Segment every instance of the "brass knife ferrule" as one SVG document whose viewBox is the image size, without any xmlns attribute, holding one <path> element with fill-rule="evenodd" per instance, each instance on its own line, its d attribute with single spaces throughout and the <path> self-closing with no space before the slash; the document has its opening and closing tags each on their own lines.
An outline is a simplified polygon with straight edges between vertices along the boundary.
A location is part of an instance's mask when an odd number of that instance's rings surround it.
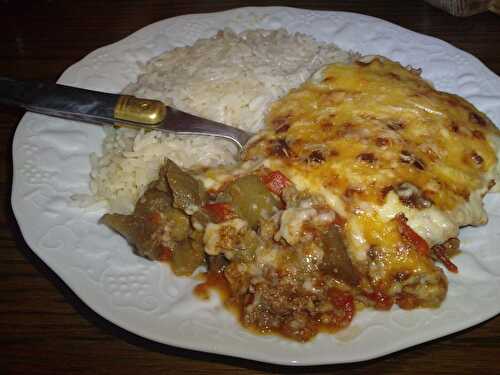
<svg viewBox="0 0 500 375">
<path fill-rule="evenodd" d="M 166 108 L 164 104 L 157 100 L 153 100 L 138 98 L 128 95 L 121 95 L 116 104 L 114 110 L 114 117 L 117 119 L 146 124 L 154 126 L 162 122 L 166 116 Z"/>
</svg>

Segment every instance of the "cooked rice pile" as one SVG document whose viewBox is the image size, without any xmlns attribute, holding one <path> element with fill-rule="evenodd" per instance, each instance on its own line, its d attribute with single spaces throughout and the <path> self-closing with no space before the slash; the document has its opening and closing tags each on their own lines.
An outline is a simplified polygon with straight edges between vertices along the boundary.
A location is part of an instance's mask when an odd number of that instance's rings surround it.
<svg viewBox="0 0 500 375">
<path fill-rule="evenodd" d="M 200 39 L 193 46 L 178 48 L 163 54 L 148 63 L 136 82 L 125 89 L 125 93 L 147 98 L 158 99 L 179 109 L 253 132 L 262 128 L 265 111 L 272 102 L 303 82 L 323 65 L 336 62 L 349 63 L 353 56 L 332 44 L 320 43 L 303 34 L 290 34 L 284 30 L 254 30 L 236 34 L 230 30 L 226 30 L 209 39 Z M 82 206 L 104 201 L 111 212 L 128 213 L 132 211 L 136 201 L 151 181 L 157 178 L 159 167 L 167 157 L 183 167 L 190 168 L 234 163 L 237 156 L 237 149 L 231 142 L 223 139 L 203 136 L 183 136 L 153 131 L 146 133 L 124 128 L 119 129 L 108 129 L 103 145 L 101 156 L 91 155 L 91 196 L 80 195 L 74 199 Z"/>
</svg>

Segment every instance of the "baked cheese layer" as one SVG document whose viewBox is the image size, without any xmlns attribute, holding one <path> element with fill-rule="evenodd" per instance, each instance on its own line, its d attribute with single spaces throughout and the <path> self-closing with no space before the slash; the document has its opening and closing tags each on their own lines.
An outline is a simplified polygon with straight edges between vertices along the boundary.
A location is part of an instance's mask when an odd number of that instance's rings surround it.
<svg viewBox="0 0 500 375">
<path fill-rule="evenodd" d="M 497 156 L 494 144 L 498 142 L 499 132 L 487 117 L 467 101 L 455 95 L 435 90 L 418 72 L 386 59 L 377 57 L 368 62 L 359 61 L 350 65 L 328 65 L 310 80 L 274 104 L 267 117 L 267 128 L 248 147 L 242 159 L 256 162 L 260 160 L 265 167 L 283 172 L 298 189 L 321 195 L 339 213 L 346 219 L 345 233 L 351 257 L 365 268 L 374 282 L 389 285 L 394 278 L 437 273 L 430 256 L 420 253 L 402 232 L 396 216 L 403 217 L 407 225 L 431 246 L 457 236 L 459 226 L 484 224 L 487 219 L 480 199 L 496 182 Z"/>
</svg>

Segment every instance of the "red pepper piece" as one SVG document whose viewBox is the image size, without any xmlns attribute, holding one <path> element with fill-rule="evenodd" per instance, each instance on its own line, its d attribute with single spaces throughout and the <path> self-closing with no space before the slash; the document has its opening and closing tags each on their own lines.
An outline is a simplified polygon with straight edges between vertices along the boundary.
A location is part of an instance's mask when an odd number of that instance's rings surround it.
<svg viewBox="0 0 500 375">
<path fill-rule="evenodd" d="M 214 222 L 219 223 L 225 221 L 234 217 L 234 213 L 232 208 L 229 203 L 207 203 L 204 208 L 210 216 Z"/>
<path fill-rule="evenodd" d="M 425 256 L 430 256 L 430 249 L 426 241 L 421 237 L 407 224 L 407 220 L 403 213 L 396 216 L 397 223 L 398 221 L 399 230 L 404 239 L 405 239 L 409 242 L 415 247 L 418 252 Z"/>
<path fill-rule="evenodd" d="M 274 171 L 266 175 L 262 176 L 261 180 L 266 186 L 269 190 L 280 197 L 284 189 L 292 183 L 285 175 L 278 171 Z"/>
<path fill-rule="evenodd" d="M 433 252 L 435 256 L 439 259 L 448 270 L 449 271 L 454 273 L 458 273 L 458 267 L 450 260 L 446 254 L 446 251 L 444 247 L 440 246 L 436 246 L 434 247 L 433 248 Z"/>
</svg>

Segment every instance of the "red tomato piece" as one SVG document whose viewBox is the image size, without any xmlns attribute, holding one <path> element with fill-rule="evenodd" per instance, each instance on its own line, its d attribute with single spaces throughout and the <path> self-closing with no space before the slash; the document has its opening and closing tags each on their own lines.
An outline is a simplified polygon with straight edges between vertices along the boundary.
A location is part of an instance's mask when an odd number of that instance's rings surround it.
<svg viewBox="0 0 500 375">
<path fill-rule="evenodd" d="M 171 260 L 172 259 L 173 253 L 171 249 L 165 246 L 161 246 L 160 244 L 161 249 L 161 253 L 159 257 L 159 260 L 162 261 L 167 262 Z"/>
<path fill-rule="evenodd" d="M 334 290 L 330 290 L 329 294 L 333 303 L 336 308 L 344 311 L 344 315 L 342 320 L 346 322 L 350 322 L 354 317 L 355 311 L 354 299 L 352 295 L 338 290 L 332 289 Z"/>
<path fill-rule="evenodd" d="M 234 215 L 233 209 L 229 203 L 207 203 L 204 208 L 213 220 L 218 223 L 225 221 L 233 217 Z"/>
<path fill-rule="evenodd" d="M 161 215 L 159 212 L 155 211 L 153 212 L 152 212 L 146 216 L 146 220 L 148 220 L 151 224 L 155 225 L 159 225 L 161 222 Z"/>
<path fill-rule="evenodd" d="M 338 226 L 342 228 L 345 226 L 346 222 L 346 220 L 341 216 L 337 213 L 335 211 L 335 218 L 333 222 L 333 224 Z"/>
<path fill-rule="evenodd" d="M 393 303 L 393 302 L 392 298 L 380 290 L 375 290 L 374 292 L 367 294 L 366 293 L 366 297 L 372 300 L 375 304 L 374 308 L 380 310 L 388 310 L 392 307 Z"/>
<path fill-rule="evenodd" d="M 281 196 L 283 189 L 291 184 L 291 182 L 285 175 L 278 171 L 274 171 L 266 175 L 262 176 L 261 180 L 266 186 L 270 191 L 280 196 Z"/>
</svg>

